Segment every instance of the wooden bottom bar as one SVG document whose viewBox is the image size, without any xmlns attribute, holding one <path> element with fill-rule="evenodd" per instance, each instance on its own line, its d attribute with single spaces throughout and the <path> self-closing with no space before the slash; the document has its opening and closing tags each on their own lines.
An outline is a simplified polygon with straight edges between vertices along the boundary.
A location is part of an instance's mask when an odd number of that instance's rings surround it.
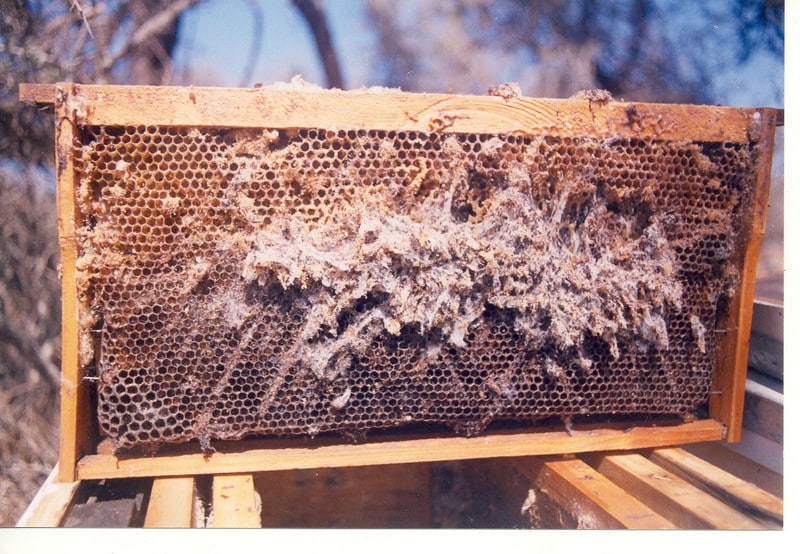
<svg viewBox="0 0 800 554">
<path fill-rule="evenodd" d="M 328 444 L 321 439 L 310 446 L 297 447 L 290 441 L 250 441 L 246 443 L 247 450 L 234 452 L 219 451 L 210 455 L 199 453 L 166 454 L 149 457 L 126 458 L 121 456 L 97 454 L 83 457 L 77 465 L 77 479 L 218 474 L 329 467 L 357 466 L 561 454 L 611 450 L 628 450 L 668 446 L 722 439 L 725 427 L 713 420 L 700 420 L 687 423 L 647 427 L 603 428 L 576 426 L 571 435 L 562 430 L 510 434 L 504 433 L 487 434 L 476 437 L 419 438 L 355 444 Z M 274 445 L 289 445 L 279 449 Z"/>
</svg>

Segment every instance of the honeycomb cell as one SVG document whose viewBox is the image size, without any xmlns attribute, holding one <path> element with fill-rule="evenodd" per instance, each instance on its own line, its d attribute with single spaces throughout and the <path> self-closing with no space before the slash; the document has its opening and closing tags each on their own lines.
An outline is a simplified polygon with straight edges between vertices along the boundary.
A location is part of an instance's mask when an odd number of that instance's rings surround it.
<svg viewBox="0 0 800 554">
<path fill-rule="evenodd" d="M 690 415 L 707 406 L 718 339 L 718 311 L 736 278 L 741 255 L 734 241 L 750 202 L 754 178 L 752 145 L 572 137 L 343 129 L 203 129 L 141 125 L 84 128 L 78 165 L 84 167 L 79 202 L 79 295 L 90 315 L 83 330 L 95 350 L 81 353 L 86 372 L 98 378 L 98 418 L 102 432 L 121 449 L 147 443 L 240 438 L 247 435 L 312 435 L 332 431 L 354 434 L 413 423 L 446 424 L 460 433 L 477 434 L 493 421 L 538 421 L 553 417 L 634 413 Z M 597 229 L 631 258 L 612 261 L 620 271 L 643 264 L 648 253 L 674 264 L 672 283 L 681 301 L 656 305 L 629 319 L 638 332 L 609 331 L 606 314 L 615 306 L 595 277 L 613 253 L 585 250 L 564 268 L 559 306 L 538 305 L 550 315 L 527 323 L 514 303 L 486 299 L 459 338 L 436 325 L 423 329 L 422 319 L 375 324 L 362 318 L 393 303 L 387 293 L 364 294 L 347 306 L 318 303 L 329 275 L 311 272 L 288 276 L 275 271 L 256 272 L 257 262 L 274 267 L 274 244 L 298 240 L 298 232 L 314 236 L 337 224 L 353 205 L 373 206 L 386 225 L 400 221 L 423 224 L 421 206 L 447 206 L 440 217 L 453 219 L 455 230 L 430 237 L 454 242 L 482 229 L 501 198 L 528 198 L 537 212 L 558 219 L 553 233 L 509 243 L 509 250 L 539 247 L 542 256 L 587 244 Z M 585 302 L 585 331 L 572 334 L 553 313 Z M 378 248 L 391 227 L 366 229 L 354 249 Z M 358 329 L 371 334 L 334 351 L 332 341 Z M 640 298 L 655 294 L 642 282 L 627 293 Z M 431 270 L 444 261 L 475 265 L 480 258 L 447 260 L 444 251 Z M 409 275 L 388 265 L 380 277 Z M 313 352 L 335 352 L 315 365 Z M 514 275 L 519 284 L 535 278 L 528 275 Z M 464 304 L 451 317 L 470 309 Z"/>
</svg>

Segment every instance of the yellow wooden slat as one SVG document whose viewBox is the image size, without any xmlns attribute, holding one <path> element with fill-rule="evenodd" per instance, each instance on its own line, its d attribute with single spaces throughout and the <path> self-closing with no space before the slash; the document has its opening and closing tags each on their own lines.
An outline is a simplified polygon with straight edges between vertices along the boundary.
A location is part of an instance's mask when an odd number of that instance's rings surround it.
<svg viewBox="0 0 800 554">
<path fill-rule="evenodd" d="M 380 130 L 469 133 L 532 133 L 556 136 L 609 136 L 627 138 L 653 137 L 663 140 L 720 141 L 749 142 L 752 124 L 760 118 L 753 109 L 708 106 L 595 101 L 585 98 L 562 99 L 510 98 L 445 94 L 424 94 L 393 91 L 341 91 L 296 89 L 245 89 L 194 87 L 165 87 L 90 85 L 75 85 L 78 93 L 73 111 L 78 123 L 92 125 L 153 125 L 347 129 L 360 128 Z M 20 87 L 20 98 L 26 101 L 41 101 L 45 94 L 42 88 Z"/>
<path fill-rule="evenodd" d="M 580 528 L 603 529 L 670 529 L 676 527 L 671 523 L 579 459 L 570 459 L 541 463 L 534 460 L 520 460 L 517 465 L 533 482 L 540 491 L 548 496 L 578 521 Z"/>
<path fill-rule="evenodd" d="M 758 487 L 723 470 L 710 463 L 679 448 L 664 448 L 656 450 L 649 456 L 650 460 L 701 488 L 719 497 L 745 511 L 773 519 L 778 522 L 782 522 L 783 514 L 783 501 Z"/>
<path fill-rule="evenodd" d="M 719 441 L 708 442 L 684 445 L 683 449 L 742 479 L 752 483 L 776 497 L 783 499 L 783 476 L 757 463 L 751 459 L 732 449 L 726 444 Z"/>
<path fill-rule="evenodd" d="M 194 497 L 194 477 L 165 477 L 154 479 L 150 495 L 144 526 L 158 528 L 187 528 L 192 526 L 193 505 Z"/>
<path fill-rule="evenodd" d="M 70 85 L 56 87 L 56 156 L 58 224 L 61 262 L 62 302 L 62 336 L 61 340 L 62 362 L 60 396 L 60 420 L 59 481 L 64 482 L 76 480 L 75 469 L 78 459 L 88 451 L 89 429 L 88 405 L 89 401 L 88 384 L 83 378 L 83 369 L 79 361 L 79 307 L 76 276 L 77 242 L 75 234 L 76 215 L 75 192 L 77 185 L 73 154 L 75 126 L 69 111 Z"/>
<path fill-rule="evenodd" d="M 252 474 L 234 474 L 232 475 L 215 475 L 213 481 L 212 526 L 216 528 L 261 528 L 260 503 L 255 492 Z"/>
<path fill-rule="evenodd" d="M 638 454 L 590 455 L 591 463 L 604 475 L 631 494 L 671 521 L 681 529 L 763 529 L 763 525 L 716 498 L 688 483 Z"/>
<path fill-rule="evenodd" d="M 473 438 L 455 437 L 377 441 L 360 444 L 326 444 L 325 439 L 318 439 L 313 447 L 295 446 L 301 442 L 263 440 L 229 446 L 240 451 L 225 452 L 226 444 L 215 445 L 218 451 L 208 456 L 199 452 L 195 443 L 182 450 L 164 450 L 165 454 L 129 459 L 108 455 L 85 456 L 78 464 L 78 477 L 82 479 L 235 473 L 323 467 L 338 467 L 523 456 L 562 454 L 583 452 L 650 448 L 710 440 L 719 440 L 723 433 L 722 425 L 709 419 L 680 424 L 623 429 L 583 427 L 576 425 L 571 435 L 563 430 L 507 434 L 485 434 Z"/>
</svg>

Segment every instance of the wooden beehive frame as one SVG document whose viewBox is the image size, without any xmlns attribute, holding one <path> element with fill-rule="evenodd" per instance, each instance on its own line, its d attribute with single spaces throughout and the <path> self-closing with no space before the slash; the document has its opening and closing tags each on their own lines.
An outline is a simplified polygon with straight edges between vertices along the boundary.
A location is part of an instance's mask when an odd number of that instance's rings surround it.
<svg viewBox="0 0 800 554">
<path fill-rule="evenodd" d="M 378 464 L 644 448 L 721 439 L 737 442 L 740 438 L 757 259 L 765 229 L 773 137 L 779 111 L 774 109 L 750 109 L 599 101 L 591 96 L 564 100 L 425 94 L 259 89 L 91 86 L 61 83 L 56 85 L 21 85 L 20 96 L 25 101 L 55 104 L 59 236 L 61 241 L 63 295 L 60 481 L 136 476 L 156 476 Z M 709 419 L 682 423 L 612 426 L 577 426 L 573 432 L 541 428 L 525 433 L 489 433 L 476 438 L 399 438 L 356 445 L 344 445 L 317 440 L 310 448 L 303 440 L 269 439 L 219 444 L 217 453 L 207 456 L 181 445 L 153 457 L 126 458 L 98 452 L 96 422 L 91 410 L 90 387 L 78 362 L 78 308 L 75 268 L 77 249 L 75 237 L 77 176 L 73 161 L 76 130 L 83 125 L 145 125 L 177 126 L 362 129 L 495 134 L 512 133 L 659 139 L 704 142 L 757 142 L 760 152 L 752 214 L 744 214 L 750 225 L 741 238 L 745 253 L 740 287 L 732 306 L 714 369 Z"/>
</svg>

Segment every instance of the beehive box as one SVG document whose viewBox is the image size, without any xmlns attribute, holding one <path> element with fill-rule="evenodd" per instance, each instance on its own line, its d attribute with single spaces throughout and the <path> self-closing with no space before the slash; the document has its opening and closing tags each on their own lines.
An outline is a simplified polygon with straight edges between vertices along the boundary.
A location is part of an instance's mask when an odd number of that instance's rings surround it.
<svg viewBox="0 0 800 554">
<path fill-rule="evenodd" d="M 56 85 L 55 96 L 64 307 L 61 471 L 62 479 L 217 472 L 501 456 L 652 446 L 723 438 L 739 440 L 756 259 L 764 227 L 775 110 L 615 102 L 602 93 L 589 93 L 567 100 L 528 99 L 511 94 L 481 97 L 373 91 L 175 88 Z"/>
</svg>

